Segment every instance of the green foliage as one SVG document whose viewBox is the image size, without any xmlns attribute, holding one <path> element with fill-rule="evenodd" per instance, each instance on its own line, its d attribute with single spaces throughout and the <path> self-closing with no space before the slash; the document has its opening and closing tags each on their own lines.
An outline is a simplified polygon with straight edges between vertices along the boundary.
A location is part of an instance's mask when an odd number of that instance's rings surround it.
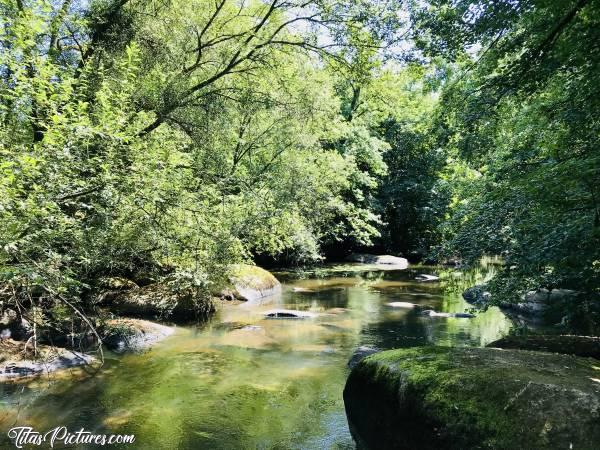
<svg viewBox="0 0 600 450">
<path fill-rule="evenodd" d="M 226 281 L 231 266 L 259 255 L 296 264 L 320 260 L 322 244 L 345 237 L 364 243 L 377 233 L 370 197 L 385 166 L 381 156 L 386 146 L 364 126 L 347 126 L 334 85 L 334 76 L 326 61 L 343 68 L 360 45 L 382 39 L 376 21 L 365 20 L 368 1 L 348 10 L 336 8 L 335 2 L 309 2 L 302 8 L 293 2 L 247 2 L 240 6 L 230 2 L 173 2 L 160 4 L 110 0 L 53 2 L 45 0 L 18 1 L 2 0 L 0 7 L 0 199 L 0 281 L 4 307 L 18 305 L 25 313 L 39 304 L 45 316 L 38 325 L 74 326 L 69 320 L 93 311 L 103 276 L 122 276 L 144 285 L 155 281 L 186 290 L 193 289 L 197 298 L 206 298 Z M 321 27 L 336 40 L 335 46 L 320 45 L 315 27 Z M 301 21 L 308 27 L 300 33 L 297 26 Z"/>
<path fill-rule="evenodd" d="M 454 56 L 459 69 L 446 86 L 440 103 L 439 136 L 448 153 L 450 163 L 444 176 L 452 186 L 452 200 L 448 218 L 443 227 L 445 254 L 459 254 L 468 261 L 475 261 L 486 253 L 505 257 L 505 269 L 492 283 L 500 298 L 515 301 L 529 289 L 564 287 L 583 292 L 580 309 L 597 309 L 600 284 L 593 265 L 600 258 L 600 168 L 597 147 L 600 106 L 597 99 L 599 53 L 597 48 L 599 3 L 595 1 L 490 2 L 486 5 L 460 1 L 450 14 L 445 2 L 434 2 L 436 7 L 420 13 L 424 47 L 429 53 Z M 465 53 L 468 43 L 482 45 L 473 60 Z M 434 37 L 425 42 L 428 32 Z"/>
<path fill-rule="evenodd" d="M 373 99 L 369 114 L 378 119 L 378 132 L 391 148 L 384 157 L 389 171 L 381 181 L 377 198 L 384 222 L 380 244 L 386 251 L 399 252 L 413 259 L 427 258 L 439 240 L 437 228 L 442 218 L 447 202 L 447 188 L 439 176 L 445 162 L 445 154 L 436 144 L 432 120 L 434 110 L 437 105 L 437 96 L 428 83 L 436 67 L 411 65 L 399 71 L 386 71 L 373 84 Z"/>
</svg>

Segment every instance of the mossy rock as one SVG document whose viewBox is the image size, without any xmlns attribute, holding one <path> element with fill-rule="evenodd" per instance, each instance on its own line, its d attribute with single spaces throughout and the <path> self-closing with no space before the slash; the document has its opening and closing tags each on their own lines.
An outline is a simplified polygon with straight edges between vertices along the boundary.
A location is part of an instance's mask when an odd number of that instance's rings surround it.
<svg viewBox="0 0 600 450">
<path fill-rule="evenodd" d="M 566 335 L 526 335 L 524 336 L 507 336 L 502 338 L 487 345 L 487 347 L 510 349 L 532 350 L 555 353 L 568 354 L 579 356 L 596 358 L 600 360 L 600 337 L 588 336 Z"/>
<path fill-rule="evenodd" d="M 275 295 L 281 292 L 281 284 L 271 273 L 257 266 L 244 264 L 240 264 L 232 267 L 230 280 L 235 290 L 237 296 L 249 301 L 251 301 Z"/>
<path fill-rule="evenodd" d="M 343 394 L 350 430 L 360 448 L 377 449 L 582 449 L 596 449 L 600 440 L 600 366 L 595 359 L 528 351 L 485 348 L 422 347 L 382 352 L 368 357 L 359 363 L 349 377 Z"/>
<path fill-rule="evenodd" d="M 201 317 L 205 317 L 214 312 L 215 308 L 211 299 L 198 296 L 191 290 L 174 291 L 164 284 L 156 283 L 141 288 L 114 293 L 106 302 L 112 311 L 121 314 L 140 318 L 161 319 L 168 319 L 180 321 L 191 321 Z"/>
<path fill-rule="evenodd" d="M 174 333 L 174 328 L 160 324 L 144 320 L 127 318 L 111 319 L 104 323 L 100 331 L 102 335 L 103 343 L 110 349 L 118 353 L 129 352 L 137 352 L 145 350 Z"/>
</svg>

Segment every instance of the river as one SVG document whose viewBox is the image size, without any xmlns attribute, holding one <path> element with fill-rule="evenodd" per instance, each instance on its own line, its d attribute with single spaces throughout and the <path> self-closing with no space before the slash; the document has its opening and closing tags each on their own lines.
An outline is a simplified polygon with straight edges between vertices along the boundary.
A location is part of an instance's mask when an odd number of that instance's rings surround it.
<svg viewBox="0 0 600 450">
<path fill-rule="evenodd" d="M 462 312 L 470 309 L 458 292 L 474 281 L 473 275 L 443 269 L 445 282 L 419 282 L 414 279 L 417 273 L 441 273 L 441 268 L 418 268 L 402 271 L 365 270 L 359 266 L 343 266 L 303 274 L 284 273 L 276 274 L 283 282 L 283 294 L 268 304 L 224 305 L 211 321 L 198 327 L 178 327 L 176 333 L 149 351 L 141 354 L 108 355 L 105 366 L 96 374 L 53 375 L 28 382 L 0 385 L 2 391 L 0 447 L 11 448 L 5 432 L 13 426 L 27 425 L 42 431 L 63 425 L 72 430 L 84 429 L 98 433 L 135 434 L 136 442 L 123 448 L 159 449 L 354 449 L 347 427 L 341 392 L 349 372 L 347 362 L 355 349 L 361 344 L 384 349 L 430 344 L 459 346 L 484 345 L 509 332 L 510 323 L 497 308 L 491 308 L 471 319 L 420 316 L 417 310 L 391 307 L 388 302 L 409 302 L 427 306 L 437 311 Z M 306 310 L 319 314 L 313 319 L 265 319 L 262 312 L 275 307 Z"/>
</svg>

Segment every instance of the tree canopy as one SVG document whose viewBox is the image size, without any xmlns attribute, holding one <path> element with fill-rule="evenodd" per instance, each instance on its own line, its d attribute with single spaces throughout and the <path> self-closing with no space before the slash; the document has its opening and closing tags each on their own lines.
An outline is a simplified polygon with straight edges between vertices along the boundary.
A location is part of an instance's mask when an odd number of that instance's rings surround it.
<svg viewBox="0 0 600 450">
<path fill-rule="evenodd" d="M 0 0 L 0 281 L 2 298 L 25 309 L 41 306 L 47 323 L 93 308 L 99 280 L 108 275 L 163 282 L 175 289 L 192 289 L 198 298 L 208 298 L 235 263 L 254 260 L 276 265 L 311 264 L 357 250 L 382 249 L 416 259 L 439 262 L 451 257 L 473 264 L 483 255 L 502 255 L 506 264 L 491 285 L 503 299 L 517 300 L 528 289 L 563 287 L 575 289 L 584 296 L 572 319 L 586 315 L 595 324 L 600 290 L 600 163 L 598 154 L 600 6 L 597 0 L 457 1 L 349 0 L 158 0 L 150 2 L 135 0 Z"/>
</svg>

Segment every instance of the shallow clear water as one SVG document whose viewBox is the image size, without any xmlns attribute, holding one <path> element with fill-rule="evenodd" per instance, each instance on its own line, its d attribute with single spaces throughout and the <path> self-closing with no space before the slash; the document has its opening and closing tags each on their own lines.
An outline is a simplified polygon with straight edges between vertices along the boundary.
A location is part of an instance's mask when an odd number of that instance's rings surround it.
<svg viewBox="0 0 600 450">
<path fill-rule="evenodd" d="M 127 448 L 158 449 L 341 449 L 354 448 L 346 422 L 341 392 L 348 374 L 347 361 L 358 346 L 367 345 L 383 349 L 432 344 L 447 345 L 484 345 L 508 332 L 509 323 L 497 309 L 492 308 L 472 319 L 423 317 L 416 310 L 393 308 L 385 303 L 397 301 L 426 305 L 437 311 L 462 312 L 470 309 L 457 292 L 449 293 L 448 285 L 460 285 L 450 273 L 448 282 L 416 282 L 414 270 L 360 272 L 353 268 L 343 268 L 336 271 L 323 271 L 302 280 L 290 274 L 278 274 L 283 281 L 283 295 L 268 304 L 227 305 L 207 324 L 199 328 L 180 327 L 175 334 L 146 353 L 110 357 L 102 370 L 94 375 L 62 376 L 58 374 L 28 383 L 1 385 L 0 447 L 7 445 L 6 431 L 13 426 L 28 425 L 42 432 L 63 424 L 71 430 L 84 429 L 98 433 L 136 434 L 136 442 Z M 319 314 L 315 319 L 265 319 L 262 312 L 275 307 L 308 310 Z M 294 292 L 293 287 L 306 289 L 312 292 Z M 418 272 L 437 273 L 432 267 Z"/>
</svg>

